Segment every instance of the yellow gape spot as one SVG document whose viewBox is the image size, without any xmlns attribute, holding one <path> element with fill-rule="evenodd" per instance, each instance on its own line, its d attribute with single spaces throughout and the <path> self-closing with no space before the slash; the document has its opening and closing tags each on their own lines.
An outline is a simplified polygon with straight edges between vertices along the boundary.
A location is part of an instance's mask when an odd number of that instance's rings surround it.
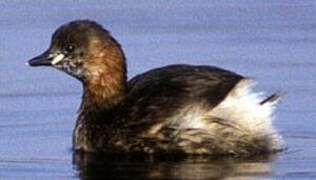
<svg viewBox="0 0 316 180">
<path fill-rule="evenodd" d="M 54 65 L 61 61 L 64 57 L 64 54 L 60 54 L 56 56 L 56 58 L 55 56 L 51 62 L 52 65 Z"/>
</svg>

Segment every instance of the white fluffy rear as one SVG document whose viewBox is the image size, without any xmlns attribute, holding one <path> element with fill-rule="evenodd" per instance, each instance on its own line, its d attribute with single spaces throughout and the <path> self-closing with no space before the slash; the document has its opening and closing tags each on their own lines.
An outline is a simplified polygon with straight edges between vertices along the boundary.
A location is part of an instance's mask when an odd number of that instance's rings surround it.
<svg viewBox="0 0 316 180">
<path fill-rule="evenodd" d="M 273 127 L 272 128 L 273 113 L 275 102 L 267 102 L 261 106 L 260 102 L 265 98 L 259 93 L 253 92 L 251 85 L 251 80 L 245 79 L 239 82 L 222 102 L 211 111 L 211 114 L 216 117 L 234 122 L 243 128 L 255 134 L 264 134 L 275 133 Z"/>
<path fill-rule="evenodd" d="M 218 117 L 225 120 L 234 122 L 236 124 L 242 129 L 248 132 L 249 137 L 256 139 L 266 139 L 269 144 L 267 148 L 271 151 L 276 150 L 280 150 L 282 142 L 281 138 L 275 130 L 272 125 L 273 117 L 273 112 L 275 108 L 276 101 L 268 101 L 263 104 L 260 104 L 265 98 L 262 93 L 257 93 L 252 90 L 252 82 L 248 79 L 243 79 L 237 84 L 224 100 L 210 112 L 213 116 Z"/>
<path fill-rule="evenodd" d="M 254 92 L 251 87 L 251 81 L 247 79 L 243 79 L 234 87 L 222 102 L 218 104 L 215 108 L 211 109 L 201 104 L 191 104 L 182 109 L 169 119 L 169 123 L 176 127 L 182 135 L 178 135 L 183 143 L 179 143 L 179 145 L 200 142 L 208 138 L 213 142 L 213 146 L 210 148 L 217 148 L 216 150 L 208 149 L 209 147 L 203 146 L 199 149 L 195 149 L 188 145 L 184 149 L 189 152 L 198 153 L 204 152 L 213 153 L 227 153 L 240 154 L 245 152 L 250 154 L 255 152 L 268 151 L 280 150 L 281 146 L 281 139 L 277 132 L 274 129 L 272 125 L 274 105 L 277 103 L 273 100 L 262 103 L 265 98 L 259 93 Z M 200 135 L 194 135 L 199 131 Z"/>
<path fill-rule="evenodd" d="M 174 127 L 174 139 L 183 150 L 188 153 L 227 154 L 235 154 L 237 155 L 244 154 L 248 155 L 263 152 L 270 152 L 281 149 L 281 138 L 272 126 L 273 112 L 276 102 L 276 98 L 266 99 L 259 93 L 254 92 L 251 87 L 251 81 L 247 79 L 243 79 L 232 89 L 223 101 L 213 108 L 210 108 L 202 103 L 197 103 L 188 105 L 177 112 L 164 123 L 153 127 L 149 132 L 151 134 L 159 133 L 165 127 Z"/>
<path fill-rule="evenodd" d="M 273 112 L 276 101 L 271 102 L 267 102 L 262 105 L 260 104 L 264 99 L 260 93 L 253 92 L 251 88 L 251 81 L 248 79 L 243 79 L 234 87 L 224 100 L 213 109 L 209 109 L 201 104 L 197 103 L 195 104 L 191 104 L 182 109 L 173 116 L 170 119 L 171 124 L 175 124 L 182 129 L 191 128 L 202 129 L 206 127 L 205 117 L 215 117 L 227 121 L 231 121 L 240 126 L 244 129 L 251 131 L 255 133 L 264 133 L 275 132 L 272 126 Z"/>
</svg>

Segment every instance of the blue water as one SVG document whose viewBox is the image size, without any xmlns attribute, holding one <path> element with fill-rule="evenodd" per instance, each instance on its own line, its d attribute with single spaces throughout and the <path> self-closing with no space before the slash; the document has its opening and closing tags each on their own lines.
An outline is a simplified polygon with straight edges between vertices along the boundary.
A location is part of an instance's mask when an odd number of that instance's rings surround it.
<svg viewBox="0 0 316 180">
<path fill-rule="evenodd" d="M 87 179 L 100 176 L 122 178 L 208 179 L 215 177 L 261 179 L 312 179 L 316 178 L 316 122 L 314 118 L 316 114 L 316 15 L 316 2 L 305 0 L 280 0 L 252 1 L 248 0 L 212 1 L 201 0 L 193 1 L 156 1 L 152 3 L 148 1 L 83 1 L 79 0 L 69 1 L 5 1 L 0 1 L 0 160 L 0 179 Z M 275 157 L 258 157 L 246 160 L 216 159 L 189 157 L 183 159 L 171 158 L 155 158 L 149 157 L 140 159 L 131 157 L 109 158 L 82 157 L 71 152 L 71 137 L 81 96 L 81 84 L 72 78 L 49 68 L 31 68 L 24 65 L 25 61 L 43 51 L 48 47 L 52 33 L 58 26 L 74 19 L 93 19 L 104 25 L 121 43 L 128 59 L 129 77 L 153 68 L 168 64 L 183 63 L 216 65 L 255 78 L 258 83 L 257 88 L 271 93 L 276 91 L 284 94 L 276 112 L 275 125 L 283 136 L 287 150 Z"/>
</svg>

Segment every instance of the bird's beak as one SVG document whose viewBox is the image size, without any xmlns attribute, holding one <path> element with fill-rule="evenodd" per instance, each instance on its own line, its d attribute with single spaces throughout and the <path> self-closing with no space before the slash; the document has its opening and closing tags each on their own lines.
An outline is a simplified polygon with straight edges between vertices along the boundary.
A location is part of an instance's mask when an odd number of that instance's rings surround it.
<svg viewBox="0 0 316 180">
<path fill-rule="evenodd" d="M 56 64 L 64 59 L 64 55 L 62 54 L 53 54 L 48 50 L 42 54 L 38 56 L 33 58 L 27 62 L 28 65 L 33 66 L 51 66 Z"/>
<path fill-rule="evenodd" d="M 53 57 L 48 50 L 46 51 L 42 54 L 29 60 L 28 62 L 27 60 L 27 64 L 31 66 L 50 66 L 51 64 L 51 60 L 52 62 Z"/>
</svg>

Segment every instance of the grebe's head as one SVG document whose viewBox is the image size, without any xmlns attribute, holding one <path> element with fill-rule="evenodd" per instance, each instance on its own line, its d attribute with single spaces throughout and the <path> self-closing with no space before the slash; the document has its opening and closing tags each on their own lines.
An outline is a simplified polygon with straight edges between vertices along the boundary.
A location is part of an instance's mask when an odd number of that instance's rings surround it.
<svg viewBox="0 0 316 180">
<path fill-rule="evenodd" d="M 64 25 L 58 28 L 53 35 L 50 46 L 44 53 L 28 61 L 29 66 L 51 66 L 68 74 L 84 82 L 102 78 L 113 78 L 113 76 L 125 76 L 125 58 L 119 43 L 111 36 L 109 32 L 100 25 L 93 21 L 85 20 L 77 20 Z"/>
</svg>

